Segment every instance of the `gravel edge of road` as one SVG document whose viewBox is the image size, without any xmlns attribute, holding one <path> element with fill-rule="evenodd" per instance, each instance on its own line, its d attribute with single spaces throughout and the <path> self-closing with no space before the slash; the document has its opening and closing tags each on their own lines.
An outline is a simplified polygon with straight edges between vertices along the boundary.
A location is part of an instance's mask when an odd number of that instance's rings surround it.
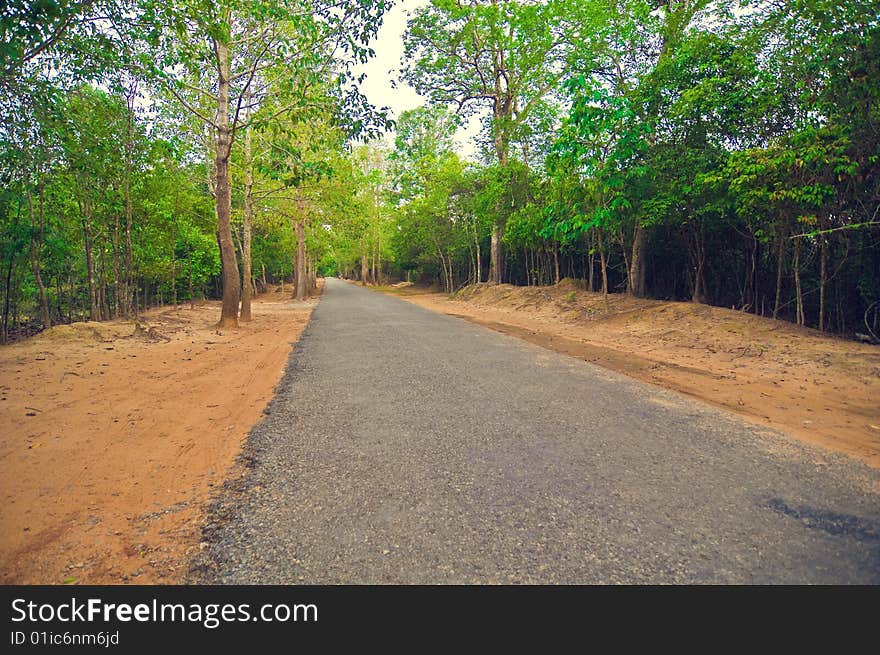
<svg viewBox="0 0 880 655">
<path fill-rule="evenodd" d="M 219 543 L 223 529 L 230 523 L 239 504 L 255 485 L 255 471 L 261 447 L 255 440 L 259 430 L 280 399 L 279 392 L 290 384 L 299 372 L 298 363 L 303 344 L 311 335 L 314 313 L 323 298 L 323 292 L 317 299 L 307 322 L 293 345 L 282 375 L 274 388 L 272 397 L 262 412 L 262 417 L 249 431 L 235 461 L 226 473 L 226 479 L 214 494 L 205 511 L 198 550 L 190 556 L 182 583 L 188 585 L 223 585 L 218 574 L 222 562 L 216 547 Z"/>
</svg>

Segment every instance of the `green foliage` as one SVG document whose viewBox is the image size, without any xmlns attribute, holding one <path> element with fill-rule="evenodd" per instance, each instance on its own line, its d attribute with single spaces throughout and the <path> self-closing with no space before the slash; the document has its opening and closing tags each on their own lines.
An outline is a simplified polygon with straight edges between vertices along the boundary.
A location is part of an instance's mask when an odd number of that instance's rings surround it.
<svg viewBox="0 0 880 655">
<path fill-rule="evenodd" d="M 384 109 L 371 107 L 357 88 L 354 67 L 367 59 L 389 0 L 216 2 L 133 0 L 10 2 L 0 17 L 0 258 L 4 336 L 38 328 L 44 307 L 53 321 L 111 317 L 173 297 L 215 297 L 220 290 L 214 169 L 219 139 L 218 46 L 230 48 L 229 123 L 233 246 L 242 254 L 246 244 L 245 215 L 251 224 L 252 273 L 271 282 L 289 279 L 295 266 L 296 225 L 303 227 L 307 257 L 315 270 L 379 282 L 398 275 L 433 280 L 449 291 L 486 278 L 491 251 L 500 257 L 499 269 L 514 282 L 536 283 L 564 275 L 608 278 L 610 288 L 776 313 L 822 328 L 851 332 L 880 294 L 880 27 L 877 0 L 716 1 L 582 0 L 461 2 L 433 0 L 414 11 L 407 26 L 402 74 L 430 103 L 399 116 L 393 147 L 373 139 L 390 124 Z M 480 116 L 483 163 L 465 162 L 455 151 L 453 138 L 463 116 Z"/>
<path fill-rule="evenodd" d="M 830 303 L 836 303 L 836 329 L 852 329 L 869 303 L 880 297 L 880 258 L 875 247 L 880 221 L 880 84 L 880 11 L 876 1 L 790 0 L 780 3 L 740 3 L 685 0 L 662 5 L 642 0 L 545 3 L 552 16 L 534 25 L 541 10 L 513 2 L 473 3 L 433 2 L 415 15 L 408 27 L 404 76 L 435 103 L 449 105 L 466 114 L 484 107 L 484 135 L 509 171 L 490 166 L 472 173 L 457 203 L 471 213 L 475 225 L 501 225 L 510 254 L 506 266 L 515 280 L 531 282 L 533 269 L 551 266 L 547 253 L 560 248 L 571 271 L 579 266 L 592 278 L 596 255 L 602 254 L 613 287 L 629 289 L 647 269 L 646 290 L 662 297 L 691 297 L 763 312 L 766 307 L 827 328 Z M 564 46 L 545 48 L 544 27 L 549 25 Z M 549 91 L 534 81 L 527 89 L 517 85 L 533 73 L 535 79 L 558 82 Z M 409 261 L 416 260 L 411 243 L 431 241 L 422 234 L 407 242 Z M 414 201 L 432 196 L 430 188 L 418 188 Z M 473 244 L 486 252 L 485 229 Z M 805 305 L 805 316 L 794 316 L 795 300 Z M 498 57 L 515 51 L 501 71 Z M 428 245 L 414 250 L 430 260 Z M 530 169 L 524 176 L 513 171 L 519 165 Z M 547 59 L 533 71 L 536 55 Z"/>
</svg>

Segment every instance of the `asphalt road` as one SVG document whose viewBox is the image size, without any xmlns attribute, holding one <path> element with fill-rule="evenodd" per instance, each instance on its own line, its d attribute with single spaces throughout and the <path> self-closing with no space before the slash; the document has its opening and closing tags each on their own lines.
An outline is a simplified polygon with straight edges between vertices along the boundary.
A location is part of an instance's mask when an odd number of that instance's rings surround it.
<svg viewBox="0 0 880 655">
<path fill-rule="evenodd" d="M 228 488 L 215 507 L 208 542 L 193 575 L 203 582 L 241 583 L 880 583 L 880 474 L 847 458 L 831 455 L 686 398 L 469 323 L 330 278 L 323 297 L 297 347 L 264 421 L 253 430 L 245 453 L 252 467 L 243 481 Z"/>
</svg>

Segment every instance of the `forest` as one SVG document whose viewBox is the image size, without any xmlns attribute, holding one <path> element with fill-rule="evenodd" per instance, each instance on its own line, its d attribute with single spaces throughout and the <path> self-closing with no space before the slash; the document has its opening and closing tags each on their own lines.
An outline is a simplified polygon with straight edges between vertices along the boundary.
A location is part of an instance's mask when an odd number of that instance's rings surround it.
<svg viewBox="0 0 880 655">
<path fill-rule="evenodd" d="M 299 300 L 312 293 L 317 276 L 338 275 L 376 286 L 402 280 L 434 284 L 450 294 L 470 284 L 547 285 L 575 277 L 590 291 L 713 304 L 843 335 L 880 335 L 880 4 L 875 0 L 435 0 L 411 3 L 398 79 L 416 89 L 426 103 L 398 116 L 364 97 L 358 70 L 383 44 L 376 38 L 391 0 L 11 0 L 0 17 L 0 261 L 3 343 L 61 323 L 131 317 L 151 307 L 222 298 L 221 328 L 251 320 L 252 295 L 276 284 Z M 474 156 L 462 156 L 455 136 L 468 120 L 480 123 Z"/>
</svg>

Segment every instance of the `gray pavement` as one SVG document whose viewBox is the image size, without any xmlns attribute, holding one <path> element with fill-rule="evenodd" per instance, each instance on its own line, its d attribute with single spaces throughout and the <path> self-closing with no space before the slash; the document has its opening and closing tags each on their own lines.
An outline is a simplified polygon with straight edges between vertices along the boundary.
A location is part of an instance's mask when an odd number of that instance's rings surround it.
<svg viewBox="0 0 880 655">
<path fill-rule="evenodd" d="M 235 583 L 880 583 L 880 473 L 842 456 L 829 454 L 689 399 L 484 328 L 330 278 L 323 297 L 301 339 L 264 419 L 252 432 L 245 452 L 251 469 L 245 479 L 227 488 L 214 508 L 205 548 L 192 575 L 198 581 Z"/>
</svg>

